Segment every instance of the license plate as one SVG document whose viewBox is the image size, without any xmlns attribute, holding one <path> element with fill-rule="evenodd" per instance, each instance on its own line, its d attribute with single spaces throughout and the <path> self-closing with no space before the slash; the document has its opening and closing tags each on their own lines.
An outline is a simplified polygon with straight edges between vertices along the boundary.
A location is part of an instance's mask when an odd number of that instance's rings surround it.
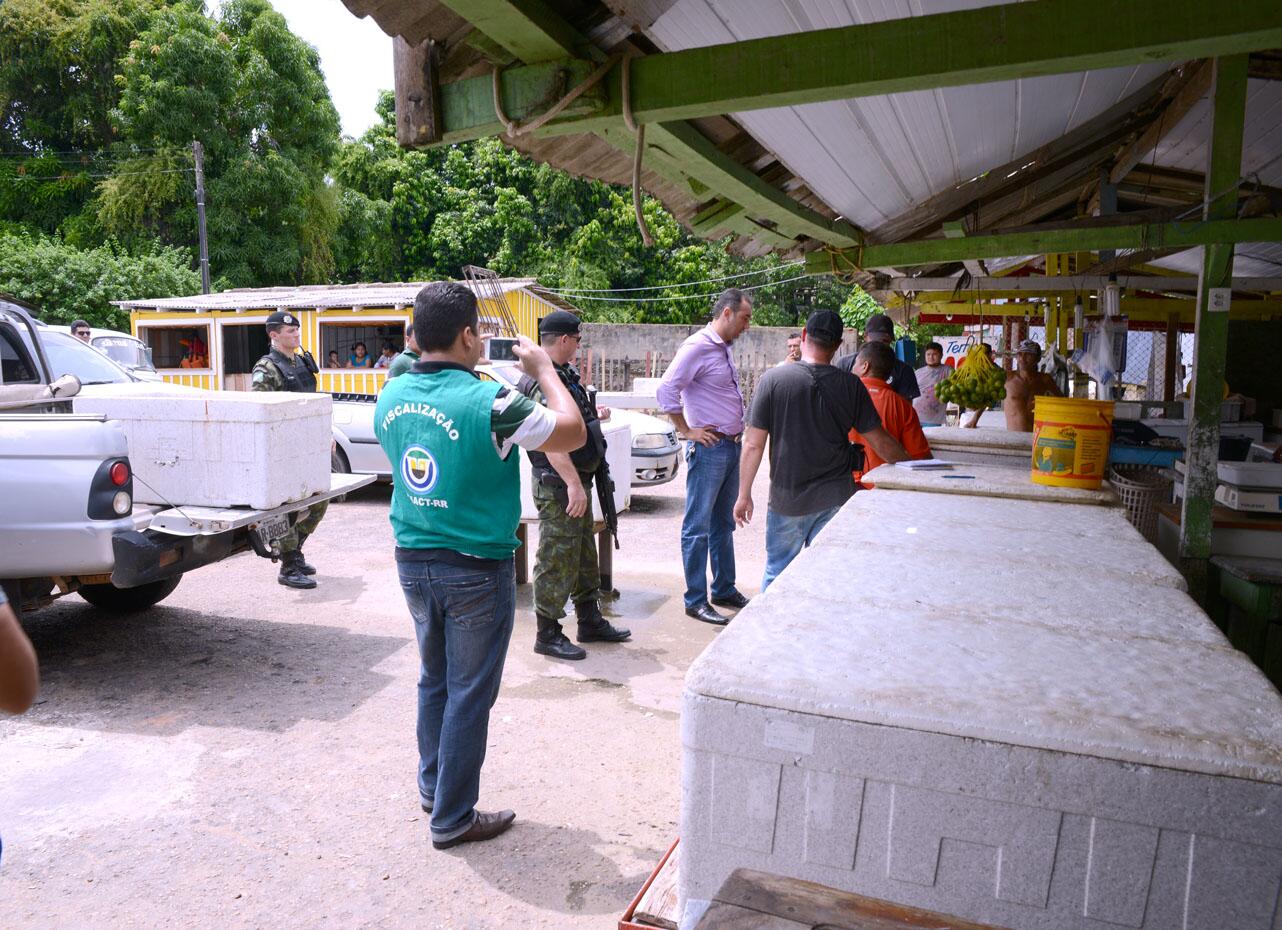
<svg viewBox="0 0 1282 930">
<path fill-rule="evenodd" d="M 255 531 L 265 547 L 269 547 L 290 532 L 290 523 L 287 516 L 281 515 L 275 515 L 264 519 L 257 524 Z"/>
</svg>

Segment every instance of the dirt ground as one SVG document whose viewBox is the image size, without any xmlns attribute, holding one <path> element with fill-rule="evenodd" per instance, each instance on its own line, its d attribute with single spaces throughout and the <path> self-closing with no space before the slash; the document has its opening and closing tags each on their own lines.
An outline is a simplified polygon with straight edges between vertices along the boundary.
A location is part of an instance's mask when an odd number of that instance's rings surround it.
<svg viewBox="0 0 1282 930">
<path fill-rule="evenodd" d="M 514 829 L 496 841 L 434 852 L 416 794 L 414 724 L 418 655 L 392 558 L 387 486 L 374 486 L 333 507 L 307 548 L 322 585 L 303 593 L 276 585 L 274 567 L 250 554 L 191 573 L 164 603 L 137 618 L 116 619 L 73 596 L 27 620 L 43 671 L 39 704 L 24 717 L 0 721 L 0 928 L 246 927 L 611 928 L 676 834 L 680 795 L 678 714 L 684 671 L 718 630 L 683 616 L 679 534 L 685 475 L 664 487 L 635 493 L 622 527 L 614 581 L 622 596 L 609 613 L 634 632 L 628 645 L 595 645 L 582 663 L 556 662 L 534 654 L 530 587 L 519 587 L 516 629 L 491 727 L 480 806 L 518 812 Z M 736 535 L 740 588 L 756 593 L 764 561 L 765 474 L 756 488 L 758 521 Z"/>
</svg>

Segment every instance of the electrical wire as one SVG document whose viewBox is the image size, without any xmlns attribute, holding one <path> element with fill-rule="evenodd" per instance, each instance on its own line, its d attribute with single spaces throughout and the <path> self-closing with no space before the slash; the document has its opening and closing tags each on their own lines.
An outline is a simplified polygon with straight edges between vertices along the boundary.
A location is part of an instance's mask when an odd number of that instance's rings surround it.
<svg viewBox="0 0 1282 930">
<path fill-rule="evenodd" d="M 659 297 L 599 297 L 569 294 L 550 289 L 543 288 L 551 293 L 571 301 L 592 300 L 597 301 L 627 303 L 648 302 L 669 302 L 713 298 L 720 295 L 715 292 L 675 296 Z M 799 281 L 816 276 L 811 274 L 805 274 L 777 281 L 742 287 L 741 291 L 751 291 Z"/>
<path fill-rule="evenodd" d="M 154 169 L 135 171 L 94 173 L 68 172 L 58 175 L 35 176 L 31 175 L 16 175 L 9 177 L 0 177 L 0 181 L 20 182 L 27 181 L 68 181 L 83 178 L 95 179 L 124 177 L 144 175 L 154 175 L 184 173 L 194 173 L 195 168 L 178 168 L 176 169 Z"/>
<path fill-rule="evenodd" d="M 604 294 L 667 290 L 675 288 L 688 287 L 739 279 L 760 274 L 769 274 L 780 269 L 799 266 L 804 264 L 804 260 L 796 260 L 773 267 L 719 277 L 667 285 L 660 285 L 629 288 L 581 289 L 566 288 L 562 289 L 544 288 L 565 295 Z"/>
</svg>

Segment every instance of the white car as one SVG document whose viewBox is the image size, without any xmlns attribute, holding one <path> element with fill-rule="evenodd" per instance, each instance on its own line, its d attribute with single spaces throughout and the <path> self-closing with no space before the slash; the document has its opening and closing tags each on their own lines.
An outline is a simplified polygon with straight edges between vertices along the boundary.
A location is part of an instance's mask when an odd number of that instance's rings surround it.
<svg viewBox="0 0 1282 930">
<path fill-rule="evenodd" d="M 160 382 L 164 379 L 157 371 L 153 363 L 152 350 L 140 340 L 130 334 L 106 329 L 90 328 L 89 345 L 106 355 L 141 380 L 155 382 Z M 64 333 L 70 336 L 70 327 L 49 325 L 42 328 L 46 331 Z"/>
<path fill-rule="evenodd" d="M 332 470 L 339 473 L 371 474 L 391 480 L 391 467 L 375 435 L 373 419 L 375 398 L 346 395 L 334 395 L 333 413 L 336 448 Z M 631 430 L 632 488 L 661 485 L 677 477 L 681 457 L 679 444 L 671 424 L 656 417 L 630 410 L 612 409 L 611 419 L 615 422 L 627 423 Z M 520 375 L 512 366 L 493 366 L 489 373 L 514 386 Z"/>
<path fill-rule="evenodd" d="M 130 391 L 136 390 L 141 394 L 178 393 L 188 394 L 202 390 L 193 387 L 171 384 L 162 380 L 144 379 L 120 364 L 103 352 L 70 335 L 67 327 L 56 327 L 37 324 L 36 329 L 54 378 L 73 373 L 83 385 L 78 396 L 89 397 L 104 393 L 119 394 L 122 387 Z M 30 338 L 23 332 L 24 340 Z M 99 386 L 111 385 L 108 389 Z"/>
</svg>

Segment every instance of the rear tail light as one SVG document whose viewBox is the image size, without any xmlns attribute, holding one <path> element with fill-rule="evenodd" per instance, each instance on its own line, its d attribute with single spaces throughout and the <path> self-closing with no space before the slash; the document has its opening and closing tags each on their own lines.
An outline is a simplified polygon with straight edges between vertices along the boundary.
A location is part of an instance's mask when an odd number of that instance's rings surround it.
<svg viewBox="0 0 1282 930">
<path fill-rule="evenodd" d="M 88 518 L 98 520 L 115 520 L 127 516 L 132 512 L 133 482 L 132 468 L 126 458 L 104 460 L 99 464 L 91 481 L 86 509 Z"/>
</svg>

